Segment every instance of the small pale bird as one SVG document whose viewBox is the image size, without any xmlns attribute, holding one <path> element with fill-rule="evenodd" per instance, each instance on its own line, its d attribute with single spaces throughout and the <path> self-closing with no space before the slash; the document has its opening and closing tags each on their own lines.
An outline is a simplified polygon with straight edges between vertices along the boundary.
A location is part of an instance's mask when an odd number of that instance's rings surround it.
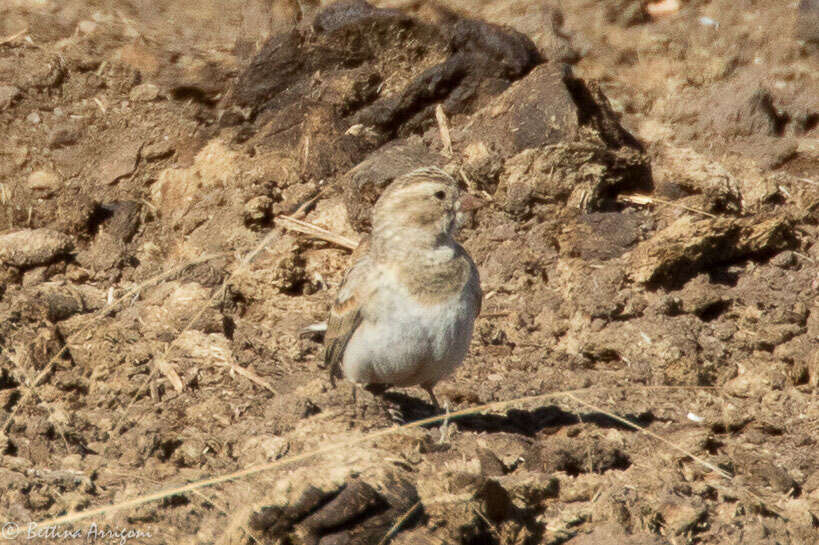
<svg viewBox="0 0 819 545">
<path fill-rule="evenodd" d="M 419 168 L 396 179 L 384 192 L 374 206 L 372 217 L 372 234 L 357 249 L 330 313 L 325 336 L 324 364 L 330 369 L 332 383 L 340 375 L 378 395 L 391 386 L 405 387 L 419 385 L 427 391 L 436 408 L 441 408 L 432 390 L 438 381 L 452 373 L 463 361 L 469 346 L 475 318 L 480 312 L 482 294 L 477 268 L 463 247 L 453 238 L 460 197 L 456 182 L 438 167 Z"/>
</svg>

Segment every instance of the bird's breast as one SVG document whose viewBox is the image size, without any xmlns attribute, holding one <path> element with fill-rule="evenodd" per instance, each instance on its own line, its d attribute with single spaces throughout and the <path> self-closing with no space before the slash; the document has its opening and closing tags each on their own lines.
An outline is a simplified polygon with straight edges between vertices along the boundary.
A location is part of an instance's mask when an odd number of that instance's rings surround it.
<svg viewBox="0 0 819 545">
<path fill-rule="evenodd" d="M 464 359 L 471 337 L 475 313 L 469 298 L 460 292 L 452 293 L 445 297 L 439 296 L 434 302 L 428 298 L 419 300 L 413 297 L 399 284 L 394 284 L 392 289 L 381 290 L 367 313 L 368 319 L 363 322 L 348 344 L 344 359 L 345 376 L 357 382 L 378 382 L 405 385 L 434 382 L 452 371 Z"/>
<path fill-rule="evenodd" d="M 457 299 L 462 292 L 469 279 L 471 271 L 469 261 L 463 258 L 455 258 L 440 262 L 418 262 L 411 265 L 396 268 L 394 272 L 397 284 L 404 287 L 409 297 L 422 306 L 438 306 Z"/>
</svg>

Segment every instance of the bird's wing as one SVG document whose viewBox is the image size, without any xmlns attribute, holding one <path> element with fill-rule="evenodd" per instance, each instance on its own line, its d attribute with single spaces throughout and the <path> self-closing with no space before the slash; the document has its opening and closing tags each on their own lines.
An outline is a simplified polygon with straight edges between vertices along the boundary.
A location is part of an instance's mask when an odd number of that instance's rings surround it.
<svg viewBox="0 0 819 545">
<path fill-rule="evenodd" d="M 475 308 L 475 316 L 479 315 L 481 311 L 483 298 L 483 294 L 481 286 L 479 273 L 476 265 L 471 257 L 461 245 L 456 243 L 456 247 L 461 259 L 465 261 L 468 272 L 468 276 L 465 287 L 468 291 L 473 300 Z"/>
<path fill-rule="evenodd" d="M 482 289 L 480 283 L 480 279 L 477 267 L 475 265 L 473 261 L 471 264 L 471 276 L 470 283 L 472 292 L 475 302 L 476 312 L 476 316 L 480 315 L 482 309 L 483 295 Z"/>
<path fill-rule="evenodd" d="M 335 378 L 341 376 L 341 364 L 346 347 L 350 339 L 364 319 L 363 307 L 374 291 L 375 287 L 371 279 L 373 274 L 373 264 L 367 252 L 369 245 L 368 240 L 363 240 L 353 254 L 354 262 L 347 272 L 336 299 L 331 308 L 325 335 L 324 364 L 329 369 L 331 383 L 335 385 Z"/>
</svg>

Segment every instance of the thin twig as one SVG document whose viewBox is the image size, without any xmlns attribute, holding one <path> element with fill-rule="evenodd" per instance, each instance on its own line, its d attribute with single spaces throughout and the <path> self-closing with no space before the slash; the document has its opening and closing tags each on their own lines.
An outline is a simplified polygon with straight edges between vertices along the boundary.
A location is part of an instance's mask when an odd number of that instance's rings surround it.
<svg viewBox="0 0 819 545">
<path fill-rule="evenodd" d="M 577 398 L 571 391 L 565 396 L 578 403 L 601 413 L 635 430 L 661 442 L 673 449 L 689 457 L 704 467 L 713 471 L 727 480 L 732 481 L 733 475 L 717 466 L 677 445 L 661 436 L 620 416 Z M 778 510 L 770 506 L 759 496 L 751 490 L 746 487 L 739 487 L 772 512 L 780 516 L 783 516 Z"/>
<path fill-rule="evenodd" d="M 670 441 L 630 421 L 615 414 L 600 408 L 590 403 L 584 401 L 578 398 L 571 393 L 567 393 L 566 396 L 580 404 L 599 412 L 637 431 L 645 434 L 664 443 L 674 449 L 690 457 L 705 467 L 717 473 L 723 477 L 730 480 L 734 477 L 724 470 L 697 456 L 676 445 Z"/>
<path fill-rule="evenodd" d="M 200 491 L 196 490 L 192 492 L 206 502 L 211 504 L 224 514 L 226 517 L 230 518 L 231 514 L 227 506 L 215 501 Z M 240 529 L 248 535 L 254 543 L 261 544 L 265 541 L 260 537 L 256 536 L 245 524 L 240 524 Z"/>
<path fill-rule="evenodd" d="M 355 250 L 358 245 L 357 241 L 330 231 L 312 223 L 299 220 L 290 216 L 283 215 L 276 217 L 276 223 L 285 229 L 309 235 L 314 238 L 329 242 L 350 250 Z"/>
<path fill-rule="evenodd" d="M 18 38 L 24 35 L 29 31 L 28 26 L 22 30 L 16 33 L 11 35 L 4 38 L 0 38 L 0 45 L 4 45 L 4 44 L 12 42 Z"/>
<path fill-rule="evenodd" d="M 238 272 L 242 270 L 253 261 L 258 254 L 265 248 L 274 237 L 278 235 L 277 231 L 271 231 L 257 246 L 254 250 L 247 254 L 242 260 L 237 268 L 224 280 L 219 288 L 212 294 L 208 300 L 193 317 L 186 324 L 174 340 L 167 345 L 160 359 L 166 358 L 175 341 L 197 321 L 210 306 L 213 302 L 224 294 L 227 288 L 228 284 Z M 143 390 L 155 376 L 158 366 L 153 366 L 152 370 L 136 390 L 122 415 L 121 415 L 112 429 L 116 430 L 128 414 L 131 408 L 144 390 Z"/>
<path fill-rule="evenodd" d="M 383 537 L 378 543 L 378 545 L 385 545 L 393 536 L 397 531 L 415 511 L 419 507 L 421 506 L 421 501 L 417 500 L 401 517 L 399 517 L 396 521 Z"/>
<path fill-rule="evenodd" d="M 61 349 L 54 355 L 35 379 L 24 385 L 25 390 L 22 397 L 15 405 L 2 428 L 4 432 L 8 431 L 18 409 L 32 396 L 38 397 L 34 389 L 39 386 L 52 370 L 55 363 L 65 353 L 72 339 L 77 338 L 94 326 L 122 303 L 131 300 L 131 298 L 142 290 L 179 273 L 192 266 L 229 255 L 224 253 L 209 254 L 193 260 L 151 278 L 129 290 L 122 296 L 115 300 L 92 316 L 85 326 L 80 329 L 69 337 Z"/>
<path fill-rule="evenodd" d="M 500 311 L 502 312 L 484 313 L 480 314 L 479 317 L 483 319 L 494 318 L 503 317 L 507 316 L 511 313 L 507 311 Z"/>
<path fill-rule="evenodd" d="M 301 220 L 305 216 L 307 212 L 319 199 L 322 195 L 322 190 L 319 190 L 319 192 L 299 205 L 299 206 L 295 211 L 290 214 L 290 217 Z"/>
<path fill-rule="evenodd" d="M 53 526 L 71 523 L 119 510 L 130 508 L 201 489 L 288 466 L 315 457 L 340 451 L 353 446 L 371 442 L 381 438 L 442 421 L 446 415 L 437 415 L 406 424 L 378 430 L 356 438 L 327 444 L 317 449 L 223 475 L 209 478 L 93 509 L 68 514 L 41 522 L 40 526 Z M 570 398 L 606 414 L 603 410 L 589 403 L 579 401 L 574 394 L 589 393 L 595 389 L 580 389 L 529 396 L 485 404 L 450 413 L 449 418 L 453 419 L 476 414 L 505 410 L 511 407 L 553 399 Z M 732 476 L 708 462 L 690 453 L 655 434 L 649 432 L 649 436 L 657 438 L 689 456 L 709 469 L 715 468 L 718 474 L 730 480 Z M 664 386 L 639 387 L 652 390 L 709 389 L 708 387 Z M 647 430 L 624 419 L 624 423 L 641 431 Z"/>
<path fill-rule="evenodd" d="M 500 540 L 500 534 L 494 524 L 480 511 L 473 505 L 472 508 L 473 512 L 481 518 L 495 536 L 497 540 Z"/>
<path fill-rule="evenodd" d="M 223 364 L 233 371 L 243 376 L 252 382 L 278 396 L 278 392 L 268 383 L 256 374 L 248 369 L 242 367 L 232 361 L 228 361 L 223 363 Z"/>
<path fill-rule="evenodd" d="M 225 504 L 216 501 L 202 492 L 197 490 L 192 492 L 204 501 L 210 504 L 223 513 L 226 517 L 231 518 L 231 512 Z M 144 480 L 156 484 L 161 484 L 160 481 L 155 480 L 140 474 L 134 473 L 110 472 L 110 473 L 131 479 L 136 478 Z M 254 535 L 245 525 L 241 525 L 240 529 L 246 533 L 255 543 L 262 543 L 257 536 Z"/>
<path fill-rule="evenodd" d="M 679 208 L 692 212 L 704 215 L 705 216 L 716 219 L 717 216 L 707 212 L 670 201 L 667 201 L 659 198 L 642 195 L 632 194 L 634 195 L 619 195 L 617 200 L 643 205 L 657 203 Z"/>
<path fill-rule="evenodd" d="M 441 104 L 440 103 L 436 105 L 435 111 L 435 115 L 443 148 L 443 154 L 447 157 L 451 157 L 453 153 L 452 150 L 452 144 L 449 127 L 448 120 Z"/>
</svg>

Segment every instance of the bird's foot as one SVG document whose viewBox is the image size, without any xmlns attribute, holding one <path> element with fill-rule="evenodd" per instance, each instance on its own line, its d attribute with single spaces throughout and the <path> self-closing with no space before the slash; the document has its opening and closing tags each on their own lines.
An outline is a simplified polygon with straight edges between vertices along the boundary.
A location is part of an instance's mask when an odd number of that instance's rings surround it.
<svg viewBox="0 0 819 545">
<path fill-rule="evenodd" d="M 402 425 L 406 423 L 402 407 L 399 403 L 387 398 L 385 394 L 387 389 L 389 388 L 389 385 L 377 384 L 370 384 L 367 388 L 379 401 L 381 406 L 385 413 L 392 422 Z"/>
<path fill-rule="evenodd" d="M 380 408 L 391 421 L 402 425 L 406 423 L 400 404 L 394 402 L 386 398 L 384 394 L 389 389 L 390 385 L 373 383 L 361 386 L 357 384 L 353 384 L 353 399 L 354 413 L 356 418 L 365 418 L 369 403 L 369 396 L 361 396 L 360 388 L 371 394 Z"/>
<path fill-rule="evenodd" d="M 383 405 L 384 409 L 386 413 L 389 417 L 391 421 L 399 425 L 403 425 L 406 424 L 403 413 L 400 407 L 385 401 Z"/>
</svg>

